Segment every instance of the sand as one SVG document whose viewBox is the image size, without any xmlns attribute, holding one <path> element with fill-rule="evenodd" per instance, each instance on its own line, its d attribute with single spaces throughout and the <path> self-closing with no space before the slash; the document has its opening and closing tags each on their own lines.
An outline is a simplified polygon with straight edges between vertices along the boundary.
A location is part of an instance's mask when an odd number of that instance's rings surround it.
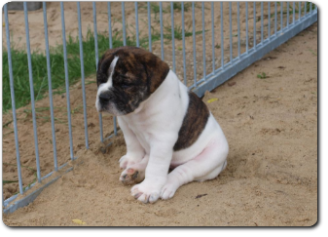
<svg viewBox="0 0 328 237">
<path fill-rule="evenodd" d="M 317 32 L 316 23 L 231 79 L 211 92 L 207 92 L 203 99 L 208 106 L 226 134 L 230 147 L 227 169 L 215 179 L 201 183 L 192 183 L 182 186 L 172 199 L 145 205 L 135 200 L 130 194 L 131 186 L 121 184 L 119 180 L 120 170 L 118 160 L 126 151 L 122 134 L 104 143 L 99 142 L 99 134 L 98 115 L 94 107 L 96 88 L 94 76 L 87 78 L 86 89 L 88 118 L 89 150 L 85 149 L 84 129 L 81 84 L 77 84 L 71 87 L 70 92 L 72 115 L 74 156 L 79 158 L 74 162 L 69 162 L 68 166 L 75 168 L 42 192 L 33 203 L 10 214 L 3 215 L 4 224 L 11 226 L 78 226 L 72 219 L 80 219 L 88 226 L 311 226 L 317 222 Z M 29 106 L 17 110 L 20 151 L 24 186 L 35 180 L 35 171 L 25 167 L 35 168 L 35 158 L 30 108 Z M 53 170 L 53 144 L 48 110 L 49 100 L 46 98 L 36 102 L 40 159 L 42 176 Z M 70 160 L 66 103 L 66 94 L 54 96 L 56 124 L 57 160 L 60 165 Z M 13 141 L 12 123 L 3 129 L 3 179 L 10 180 L 18 179 L 15 164 L 15 147 Z M 113 132 L 112 119 L 109 115 L 103 117 L 104 135 L 109 135 Z M 4 184 L 4 196 L 7 198 L 17 191 L 17 184 Z M 9 122 L 12 118 L 11 112 L 3 115 L 3 124 Z M 256 78 L 262 72 L 266 73 L 267 79 Z M 168 48 L 166 60 L 171 63 Z M 188 78 L 192 83 L 193 74 L 188 74 Z M 207 103 L 211 98 L 217 98 L 215 102 Z M 183 75 L 181 69 L 177 67 L 179 76 Z M 109 141 L 114 143 L 104 150 Z M 103 10 L 98 4 L 97 9 Z"/>
</svg>

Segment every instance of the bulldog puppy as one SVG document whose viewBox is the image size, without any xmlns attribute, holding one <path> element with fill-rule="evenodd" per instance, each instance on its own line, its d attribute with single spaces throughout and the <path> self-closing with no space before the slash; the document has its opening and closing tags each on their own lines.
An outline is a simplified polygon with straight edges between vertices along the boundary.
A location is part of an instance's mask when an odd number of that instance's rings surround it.
<svg viewBox="0 0 328 237">
<path fill-rule="evenodd" d="M 119 161 L 120 167 L 124 169 L 120 178 L 121 182 L 128 184 L 142 182 L 132 187 L 131 194 L 137 199 L 145 203 L 152 203 L 160 199 L 167 199 L 172 198 L 178 188 L 182 185 L 192 181 L 203 181 L 215 178 L 227 165 L 226 159 L 229 151 L 228 143 L 222 130 L 217 122 L 204 103 L 180 81 L 166 63 L 152 53 L 136 47 L 121 47 L 114 49 L 108 50 L 99 61 L 97 76 L 97 84 L 98 88 L 96 102 L 96 107 L 99 112 L 107 112 L 116 116 L 120 127 L 123 133 L 126 144 L 127 152 Z M 169 173 L 169 168 L 174 169 Z"/>
</svg>

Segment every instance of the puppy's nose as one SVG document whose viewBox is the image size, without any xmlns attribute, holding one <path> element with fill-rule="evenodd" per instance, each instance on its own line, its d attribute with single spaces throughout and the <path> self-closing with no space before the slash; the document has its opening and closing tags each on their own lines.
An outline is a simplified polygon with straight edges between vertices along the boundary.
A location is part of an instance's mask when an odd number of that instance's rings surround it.
<svg viewBox="0 0 328 237">
<path fill-rule="evenodd" d="M 100 94 L 99 95 L 100 102 L 107 102 L 111 100 L 112 98 L 109 92 L 104 92 Z"/>
</svg>

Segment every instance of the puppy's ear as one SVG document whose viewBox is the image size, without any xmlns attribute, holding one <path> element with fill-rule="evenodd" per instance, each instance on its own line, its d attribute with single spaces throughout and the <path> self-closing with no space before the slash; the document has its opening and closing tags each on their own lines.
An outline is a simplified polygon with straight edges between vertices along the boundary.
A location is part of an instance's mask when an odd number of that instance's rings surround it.
<svg viewBox="0 0 328 237">
<path fill-rule="evenodd" d="M 160 59 L 160 58 L 153 54 L 149 52 L 148 52 L 144 54 L 143 61 L 144 67 L 146 71 L 148 88 L 149 92 L 152 93 L 159 87 L 166 77 L 170 69 L 167 63 L 166 63 Z"/>
</svg>

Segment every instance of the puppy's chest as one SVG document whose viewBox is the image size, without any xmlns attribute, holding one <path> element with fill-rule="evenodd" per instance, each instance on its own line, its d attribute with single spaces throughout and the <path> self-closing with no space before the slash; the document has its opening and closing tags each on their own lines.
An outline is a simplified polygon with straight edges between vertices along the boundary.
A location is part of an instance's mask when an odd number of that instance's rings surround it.
<svg viewBox="0 0 328 237">
<path fill-rule="evenodd" d="M 149 151 L 150 149 L 151 131 L 151 125 L 145 121 L 135 121 L 132 123 L 128 124 L 129 127 L 139 142 L 146 151 Z"/>
</svg>

